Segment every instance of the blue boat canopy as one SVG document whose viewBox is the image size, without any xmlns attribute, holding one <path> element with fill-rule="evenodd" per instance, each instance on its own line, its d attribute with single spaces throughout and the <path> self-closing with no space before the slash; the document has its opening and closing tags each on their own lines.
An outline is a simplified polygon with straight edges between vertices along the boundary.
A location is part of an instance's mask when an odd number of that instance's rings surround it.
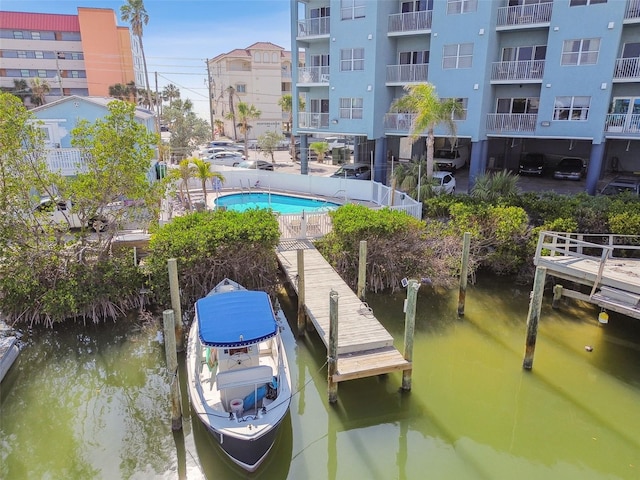
<svg viewBox="0 0 640 480">
<path fill-rule="evenodd" d="M 278 331 L 278 325 L 275 318 L 269 297 L 264 291 L 235 290 L 216 294 L 199 299 L 195 306 L 197 320 L 199 324 L 199 336 L 202 343 L 212 347 L 239 347 L 260 342 L 276 335 Z"/>
</svg>

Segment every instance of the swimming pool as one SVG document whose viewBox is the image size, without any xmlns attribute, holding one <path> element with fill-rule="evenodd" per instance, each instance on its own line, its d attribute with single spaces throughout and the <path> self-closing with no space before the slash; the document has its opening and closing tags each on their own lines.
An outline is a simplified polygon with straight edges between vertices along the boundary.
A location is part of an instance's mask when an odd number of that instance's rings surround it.
<svg viewBox="0 0 640 480">
<path fill-rule="evenodd" d="M 284 214 L 308 212 L 323 212 L 336 209 L 340 205 L 332 202 L 288 195 L 251 192 L 253 193 L 239 193 L 222 196 L 215 200 L 215 205 L 236 211 L 243 211 L 256 208 L 265 209 L 271 208 L 273 211 Z"/>
</svg>

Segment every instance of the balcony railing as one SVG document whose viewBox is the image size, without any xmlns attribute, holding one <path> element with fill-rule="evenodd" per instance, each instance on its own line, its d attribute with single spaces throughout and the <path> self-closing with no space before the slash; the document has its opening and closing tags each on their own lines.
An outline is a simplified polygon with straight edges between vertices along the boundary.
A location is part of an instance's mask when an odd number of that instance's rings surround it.
<svg viewBox="0 0 640 480">
<path fill-rule="evenodd" d="M 330 17 L 320 17 L 316 18 L 311 18 L 298 21 L 298 38 L 316 36 L 328 36 L 330 32 Z"/>
<path fill-rule="evenodd" d="M 320 66 L 318 67 L 302 67 L 298 69 L 298 84 L 322 83 L 329 84 L 329 66 Z"/>
<path fill-rule="evenodd" d="M 386 75 L 386 83 L 402 83 L 423 82 L 427 82 L 428 70 L 428 64 L 413 64 L 409 65 L 406 64 L 402 65 L 388 65 Z"/>
<path fill-rule="evenodd" d="M 328 129 L 329 125 L 329 113 L 302 112 L 298 112 L 298 128 Z"/>
<path fill-rule="evenodd" d="M 493 114 L 488 114 L 487 119 L 486 128 L 488 132 L 534 132 L 535 130 L 537 119 L 537 114 L 516 114 L 497 113 Z"/>
<path fill-rule="evenodd" d="M 543 76 L 545 61 L 543 60 L 530 60 L 528 61 L 516 61 L 494 62 L 492 65 L 491 80 L 501 81 L 520 80 L 541 80 Z"/>
<path fill-rule="evenodd" d="M 614 78 L 623 79 L 636 79 L 640 78 L 640 59 L 636 57 L 637 58 L 622 58 L 616 59 L 615 69 L 614 74 Z"/>
<path fill-rule="evenodd" d="M 539 3 L 524 5 L 502 7 L 498 8 L 497 26 L 515 26 L 536 24 L 543 23 L 549 23 L 552 11 L 552 1 L 545 3 Z"/>
<path fill-rule="evenodd" d="M 627 19 L 633 19 L 640 18 L 640 0 L 629 0 L 626 7 L 624 18 Z"/>
<path fill-rule="evenodd" d="M 609 114 L 606 116 L 605 131 L 609 133 L 633 133 L 640 134 L 640 114 Z"/>
<path fill-rule="evenodd" d="M 403 113 L 387 113 L 384 117 L 384 130 L 389 131 L 408 132 L 416 116 L 415 114 Z"/>
<path fill-rule="evenodd" d="M 86 171 L 85 163 L 81 156 L 81 152 L 79 149 L 69 148 L 62 149 L 52 149 L 47 151 L 47 164 L 50 171 L 59 173 L 65 176 L 71 176 Z"/>
<path fill-rule="evenodd" d="M 389 16 L 388 25 L 388 33 L 410 32 L 430 30 L 432 21 L 432 11 L 419 11 L 415 12 L 412 12 L 393 14 Z"/>
</svg>

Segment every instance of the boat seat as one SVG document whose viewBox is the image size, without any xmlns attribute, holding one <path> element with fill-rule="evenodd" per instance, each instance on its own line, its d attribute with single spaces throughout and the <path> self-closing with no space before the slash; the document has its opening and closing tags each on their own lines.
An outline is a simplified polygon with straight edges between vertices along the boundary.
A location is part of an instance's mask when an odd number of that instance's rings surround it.
<svg viewBox="0 0 640 480">
<path fill-rule="evenodd" d="M 222 403 L 230 412 L 230 402 L 234 399 L 243 399 L 257 388 L 270 382 L 273 380 L 273 370 L 271 366 L 264 365 L 245 368 L 222 372 L 218 373 L 216 377 L 216 384 L 221 396 Z"/>
</svg>

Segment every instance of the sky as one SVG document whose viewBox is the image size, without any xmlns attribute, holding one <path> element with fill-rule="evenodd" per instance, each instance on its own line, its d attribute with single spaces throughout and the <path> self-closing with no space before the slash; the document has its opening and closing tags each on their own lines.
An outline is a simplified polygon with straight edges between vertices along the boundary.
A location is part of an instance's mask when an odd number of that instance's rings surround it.
<svg viewBox="0 0 640 480">
<path fill-rule="evenodd" d="M 245 48 L 256 42 L 271 42 L 290 51 L 290 0 L 144 0 L 145 7 L 150 19 L 143 32 L 143 41 L 151 88 L 155 91 L 155 72 L 158 72 L 158 90 L 171 83 L 179 87 L 182 99 L 189 98 L 193 103 L 195 112 L 205 120 L 209 120 L 209 106 L 206 79 L 207 75 L 206 60 L 238 48 Z M 119 26 L 129 26 L 120 19 L 120 6 L 124 4 L 125 0 L 0 0 L 0 9 L 6 11 L 70 14 L 77 15 L 77 7 L 109 8 L 115 10 Z"/>
</svg>

